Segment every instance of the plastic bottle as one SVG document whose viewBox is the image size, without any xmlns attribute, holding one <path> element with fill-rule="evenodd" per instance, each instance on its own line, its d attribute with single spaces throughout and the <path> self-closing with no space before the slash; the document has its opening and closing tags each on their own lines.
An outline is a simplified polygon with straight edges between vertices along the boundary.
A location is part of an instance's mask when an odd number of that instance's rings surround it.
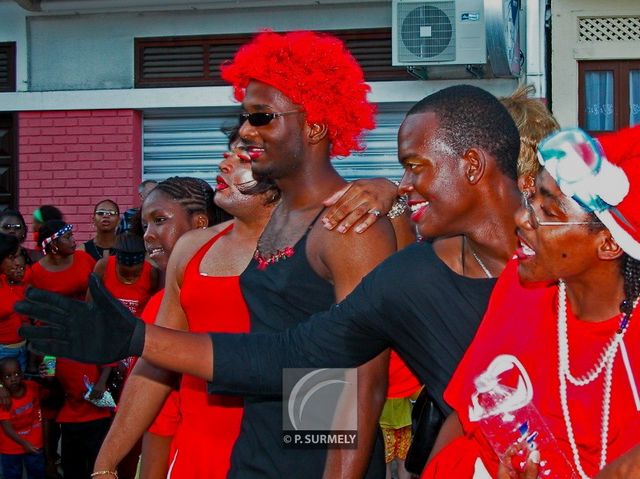
<svg viewBox="0 0 640 479">
<path fill-rule="evenodd" d="M 506 463 L 505 455 L 508 448 L 517 443 L 524 443 L 529 451 L 538 450 L 541 458 L 538 477 L 542 479 L 573 479 L 578 477 L 566 457 L 560 449 L 556 440 L 532 401 L 532 393 L 526 392 L 527 387 L 512 388 L 504 385 L 490 372 L 485 372 L 475 380 L 476 392 L 472 398 L 473 407 L 470 413 L 471 420 L 478 421 L 481 430 L 500 460 Z M 516 458 L 511 463 L 515 468 L 524 467 L 524 462 L 520 463 Z M 527 459 L 523 456 L 522 461 Z"/>
</svg>

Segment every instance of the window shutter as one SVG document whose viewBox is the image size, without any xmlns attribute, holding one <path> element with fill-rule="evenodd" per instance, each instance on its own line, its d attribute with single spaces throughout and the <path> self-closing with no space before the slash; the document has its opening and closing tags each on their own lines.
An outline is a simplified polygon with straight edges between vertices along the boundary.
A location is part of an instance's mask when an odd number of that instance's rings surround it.
<svg viewBox="0 0 640 479">
<path fill-rule="evenodd" d="M 10 43 L 0 43 L 0 92 L 12 92 L 16 90 L 15 53 L 16 51 L 14 42 Z"/>
<path fill-rule="evenodd" d="M 217 86 L 226 84 L 220 77 L 220 65 L 225 61 L 231 60 L 239 48 L 251 39 L 252 34 L 238 34 L 202 37 L 139 38 L 135 40 L 136 87 L 158 87 L 212 85 Z M 367 81 L 407 80 L 412 78 L 404 68 L 391 66 L 391 28 L 381 28 L 377 29 L 327 31 L 343 40 L 363 69 Z"/>
</svg>

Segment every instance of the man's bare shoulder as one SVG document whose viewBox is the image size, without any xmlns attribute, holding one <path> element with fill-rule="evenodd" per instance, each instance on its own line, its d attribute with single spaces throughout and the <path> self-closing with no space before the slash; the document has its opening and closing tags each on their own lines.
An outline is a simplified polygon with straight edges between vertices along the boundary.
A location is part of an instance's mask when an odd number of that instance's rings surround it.
<svg viewBox="0 0 640 479">
<path fill-rule="evenodd" d="M 390 220 L 385 217 L 379 219 L 364 232 L 358 234 L 353 227 L 345 233 L 340 233 L 335 230 L 329 230 L 323 227 L 321 223 L 317 223 L 310 234 L 317 235 L 318 241 L 323 248 L 333 250 L 335 247 L 340 246 L 339 254 L 351 254 L 355 251 L 365 248 L 374 248 L 378 245 L 392 245 L 395 250 L 395 234 Z"/>
<path fill-rule="evenodd" d="M 315 270 L 322 276 L 335 283 L 338 276 L 348 276 L 354 278 L 360 278 L 367 273 L 378 263 L 396 251 L 396 242 L 394 232 L 390 221 L 385 218 L 381 219 L 361 234 L 351 230 L 343 234 L 336 231 L 331 231 L 324 228 L 321 223 L 315 225 L 310 234 L 307 252 L 310 261 Z"/>
</svg>

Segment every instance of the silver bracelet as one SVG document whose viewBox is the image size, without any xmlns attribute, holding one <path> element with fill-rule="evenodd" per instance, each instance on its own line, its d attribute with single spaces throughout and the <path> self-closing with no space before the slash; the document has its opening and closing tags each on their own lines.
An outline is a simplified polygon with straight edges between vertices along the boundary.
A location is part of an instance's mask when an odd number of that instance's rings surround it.
<svg viewBox="0 0 640 479">
<path fill-rule="evenodd" d="M 387 214 L 387 218 L 394 219 L 402 215 L 406 211 L 408 207 L 407 202 L 407 195 L 403 195 L 397 197 L 388 213 Z"/>
</svg>

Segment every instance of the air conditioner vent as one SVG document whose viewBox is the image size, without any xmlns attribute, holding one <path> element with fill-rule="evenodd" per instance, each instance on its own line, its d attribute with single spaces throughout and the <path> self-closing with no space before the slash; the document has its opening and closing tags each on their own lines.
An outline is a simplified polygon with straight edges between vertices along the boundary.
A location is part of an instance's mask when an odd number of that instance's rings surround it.
<svg viewBox="0 0 640 479">
<path fill-rule="evenodd" d="M 399 4 L 401 22 L 401 43 L 411 55 L 408 55 L 402 51 L 398 54 L 402 60 L 409 61 L 415 57 L 429 59 L 439 56 L 443 60 L 455 60 L 455 25 L 450 19 L 455 17 L 455 3 L 450 1 L 447 8 L 437 8 L 431 5 L 424 5 L 417 7 L 411 4 Z"/>
<path fill-rule="evenodd" d="M 392 22 L 393 64 L 397 66 L 407 65 L 450 64 L 486 64 L 485 24 L 483 0 L 393 0 Z"/>
</svg>

